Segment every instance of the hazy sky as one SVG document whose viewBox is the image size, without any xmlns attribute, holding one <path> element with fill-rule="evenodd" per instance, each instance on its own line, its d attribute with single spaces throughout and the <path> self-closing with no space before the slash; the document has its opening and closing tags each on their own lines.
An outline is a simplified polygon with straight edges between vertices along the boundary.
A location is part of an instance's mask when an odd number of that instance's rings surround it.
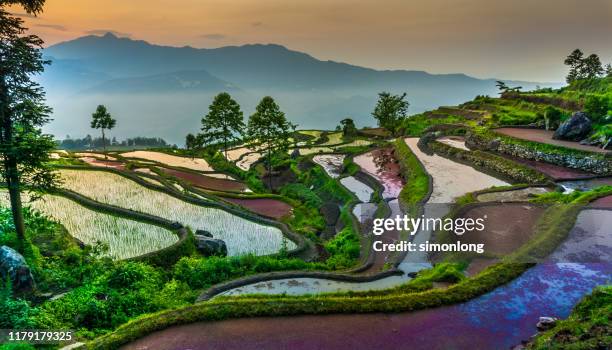
<svg viewBox="0 0 612 350">
<path fill-rule="evenodd" d="M 381 69 L 413 69 L 439 73 L 463 72 L 473 76 L 540 81 L 562 81 L 566 70 L 562 63 L 563 57 L 576 47 L 599 54 L 604 62 L 612 62 L 612 0 L 403 0 L 373 1 L 351 0 L 148 0 L 47 0 L 44 13 L 37 19 L 25 18 L 32 29 L 50 44 L 84 35 L 112 31 L 120 35 L 164 45 L 203 47 L 214 47 L 252 43 L 275 43 L 308 53 L 320 59 L 340 61 Z"/>
</svg>

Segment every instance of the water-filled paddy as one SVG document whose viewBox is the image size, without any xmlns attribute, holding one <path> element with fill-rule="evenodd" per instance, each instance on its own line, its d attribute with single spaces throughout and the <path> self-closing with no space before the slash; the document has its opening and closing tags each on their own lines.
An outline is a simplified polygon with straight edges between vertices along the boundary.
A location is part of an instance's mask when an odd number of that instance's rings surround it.
<svg viewBox="0 0 612 350">
<path fill-rule="evenodd" d="M 433 190 L 428 203 L 452 203 L 454 199 L 467 193 L 495 186 L 505 186 L 510 184 L 506 182 L 481 172 L 469 166 L 459 163 L 453 161 L 435 154 L 429 155 L 422 152 L 417 145 L 419 138 L 406 138 L 405 142 L 421 162 L 433 179 Z"/>
<path fill-rule="evenodd" d="M 85 244 L 93 245 L 99 242 L 105 244 L 108 248 L 106 255 L 114 259 L 126 259 L 163 249 L 177 242 L 179 237 L 172 232 L 157 226 L 101 213 L 84 207 L 64 197 L 49 195 L 45 195 L 42 199 L 25 204 L 45 214 L 63 225 L 70 234 Z M 9 206 L 8 192 L 3 189 L 0 193 L 2 206 Z"/>
<path fill-rule="evenodd" d="M 199 158 L 192 158 L 177 156 L 159 152 L 147 151 L 134 151 L 120 154 L 124 157 L 129 158 L 137 158 L 149 160 L 157 162 L 171 166 L 187 168 L 188 169 L 200 171 L 213 171 L 212 167 L 203 159 Z"/>
<path fill-rule="evenodd" d="M 597 285 L 609 283 L 612 272 L 612 264 L 608 263 L 545 263 L 532 268 L 513 281 L 482 296 L 461 304 L 420 311 L 394 314 L 365 314 L 275 317 L 235 319 L 216 322 L 202 322 L 173 327 L 149 335 L 125 347 L 129 349 L 147 348 L 154 349 L 214 348 L 221 345 L 227 349 L 249 349 L 272 348 L 309 349 L 315 348 L 360 349 L 380 348 L 383 344 L 391 348 L 403 348 L 409 341 L 410 349 L 436 350 L 441 349 L 507 349 L 527 339 L 536 332 L 536 324 L 540 316 L 567 317 L 574 305 Z M 578 221 L 576 229 L 570 234 L 569 241 L 576 239 L 574 232 L 583 226 L 584 210 Z M 595 220 L 607 220 L 609 213 L 596 213 Z"/>
<path fill-rule="evenodd" d="M 170 169 L 161 169 L 166 174 L 178 178 L 187 182 L 192 185 L 206 189 L 220 191 L 230 191 L 241 192 L 246 190 L 247 186 L 240 182 L 212 177 L 195 173 Z"/>
<path fill-rule="evenodd" d="M 540 161 L 526 159 L 503 154 L 499 155 L 503 157 L 536 170 L 546 175 L 555 181 L 562 180 L 588 178 L 593 176 L 593 174 L 577 169 L 569 168 Z"/>
<path fill-rule="evenodd" d="M 120 170 L 125 170 L 125 167 L 123 163 L 114 161 L 100 159 L 95 157 L 80 157 L 82 158 L 78 158 L 83 161 L 89 165 L 99 167 L 103 167 L 112 168 Z"/>
<path fill-rule="evenodd" d="M 259 160 L 262 156 L 262 154 L 258 152 L 253 152 L 245 155 L 239 160 L 236 162 L 236 166 L 245 171 L 248 171 L 253 164 Z"/>
<path fill-rule="evenodd" d="M 229 255 L 238 255 L 252 253 L 258 255 L 264 255 L 278 252 L 282 247 L 285 239 L 282 233 L 278 228 L 261 224 L 247 220 L 220 209 L 194 205 L 158 191 L 151 190 L 139 185 L 135 182 L 116 174 L 99 171 L 62 170 L 61 175 L 65 182 L 64 186 L 69 189 L 100 202 L 149 214 L 178 222 L 195 230 L 200 229 L 206 230 L 212 233 L 214 237 L 224 240 L 227 245 Z M 295 249 L 295 244 L 291 241 L 287 241 L 287 249 Z"/>
<path fill-rule="evenodd" d="M 325 154 L 321 155 L 317 155 L 313 157 L 313 161 L 321 166 L 331 178 L 338 178 L 342 170 L 345 155 L 341 154 Z"/>
<path fill-rule="evenodd" d="M 393 150 L 389 148 L 384 149 L 377 149 L 355 157 L 353 162 L 362 168 L 361 169 L 379 181 L 384 188 L 383 194 L 383 198 L 390 199 L 397 198 L 404 184 L 404 181 L 400 175 L 399 165 L 393 154 Z"/>
<path fill-rule="evenodd" d="M 261 215 L 272 218 L 278 219 L 290 215 L 292 211 L 292 206 L 280 200 L 275 199 L 263 198 L 246 199 L 238 198 L 229 198 L 223 198 L 225 200 L 241 206 Z"/>
<path fill-rule="evenodd" d="M 340 181 L 343 186 L 356 195 L 358 199 L 362 202 L 369 202 L 374 191 L 373 189 L 364 183 L 352 176 L 351 176 L 340 179 Z"/>
<path fill-rule="evenodd" d="M 612 186 L 612 177 L 607 177 L 603 178 L 596 178 L 583 180 L 561 181 L 556 183 L 561 186 L 564 190 L 567 193 L 571 192 L 575 190 L 586 191 L 593 189 L 600 186 Z"/>
</svg>

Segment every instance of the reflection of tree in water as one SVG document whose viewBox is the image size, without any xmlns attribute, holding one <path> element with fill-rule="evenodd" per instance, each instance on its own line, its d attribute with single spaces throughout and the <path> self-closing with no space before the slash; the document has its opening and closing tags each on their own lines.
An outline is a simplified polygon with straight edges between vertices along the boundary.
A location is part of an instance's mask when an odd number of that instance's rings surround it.
<svg viewBox="0 0 612 350">
<path fill-rule="evenodd" d="M 393 154 L 392 150 L 388 149 L 384 149 L 373 152 L 373 161 L 377 169 L 377 172 L 382 172 L 386 170 L 387 170 L 389 164 L 393 162 L 394 160 Z"/>
</svg>

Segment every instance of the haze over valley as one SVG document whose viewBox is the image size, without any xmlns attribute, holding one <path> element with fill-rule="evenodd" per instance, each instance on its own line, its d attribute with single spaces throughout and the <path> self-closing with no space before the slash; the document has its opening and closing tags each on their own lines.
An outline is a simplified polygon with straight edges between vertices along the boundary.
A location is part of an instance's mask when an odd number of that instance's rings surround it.
<svg viewBox="0 0 612 350">
<path fill-rule="evenodd" d="M 53 121 L 44 130 L 60 139 L 67 137 L 82 137 L 93 132 L 89 125 L 90 115 L 98 104 L 105 104 L 122 125 L 110 134 L 120 139 L 142 135 L 152 135 L 164 138 L 171 143 L 182 144 L 185 133 L 199 129 L 201 116 L 205 114 L 213 96 L 222 91 L 228 91 L 240 104 L 246 117 L 253 113 L 254 107 L 264 95 L 274 96 L 289 119 L 301 128 L 333 129 L 343 117 L 351 116 L 359 127 L 374 125 L 370 114 L 376 102 L 378 92 L 385 91 L 396 93 L 406 92 L 410 105 L 409 113 L 414 114 L 443 105 L 454 105 L 471 99 L 477 95 L 497 95 L 495 79 L 478 79 L 462 74 L 432 74 L 422 71 L 394 70 L 376 70 L 338 62 L 319 60 L 305 53 L 290 50 L 282 46 L 258 44 L 207 49 L 161 46 L 108 34 L 100 36 L 90 35 L 51 46 L 43 53 L 53 62 L 39 79 L 47 92 L 48 102 L 54 108 Z M 531 89 L 537 86 L 558 86 L 559 84 L 507 81 L 509 85 Z"/>
</svg>

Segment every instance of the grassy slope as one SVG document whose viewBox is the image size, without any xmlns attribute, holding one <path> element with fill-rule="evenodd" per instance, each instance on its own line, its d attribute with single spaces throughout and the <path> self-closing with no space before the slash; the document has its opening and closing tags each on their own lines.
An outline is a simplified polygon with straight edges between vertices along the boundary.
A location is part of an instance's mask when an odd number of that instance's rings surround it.
<svg viewBox="0 0 612 350">
<path fill-rule="evenodd" d="M 586 100 L 590 97 L 607 97 L 612 101 L 612 78 L 599 79 L 575 82 L 563 88 L 555 90 L 549 89 L 544 89 L 507 96 L 506 98 L 497 98 L 486 96 L 478 96 L 473 100 L 459 105 L 456 109 L 443 107 L 436 110 L 412 116 L 403 123 L 404 135 L 418 136 L 428 127 L 439 124 L 464 124 L 472 127 L 477 126 L 479 121 L 488 128 L 517 125 L 526 125 L 534 123 L 543 125 L 545 110 L 551 106 L 561 110 L 562 120 L 569 118 L 574 111 L 582 109 Z M 612 137 L 612 103 L 608 108 L 608 117 L 593 124 L 593 134 L 604 135 Z M 472 118 L 466 118 L 465 113 L 469 111 L 476 111 L 482 113 L 482 117 Z"/>
<path fill-rule="evenodd" d="M 604 349 L 612 343 L 612 327 L 610 324 L 610 318 L 612 314 L 612 285 L 596 288 L 591 295 L 587 296 L 578 304 L 574 308 L 570 316 L 564 320 L 558 321 L 553 329 L 541 333 L 526 347 L 530 349 L 572 349 L 576 350 L 583 349 Z"/>
</svg>

